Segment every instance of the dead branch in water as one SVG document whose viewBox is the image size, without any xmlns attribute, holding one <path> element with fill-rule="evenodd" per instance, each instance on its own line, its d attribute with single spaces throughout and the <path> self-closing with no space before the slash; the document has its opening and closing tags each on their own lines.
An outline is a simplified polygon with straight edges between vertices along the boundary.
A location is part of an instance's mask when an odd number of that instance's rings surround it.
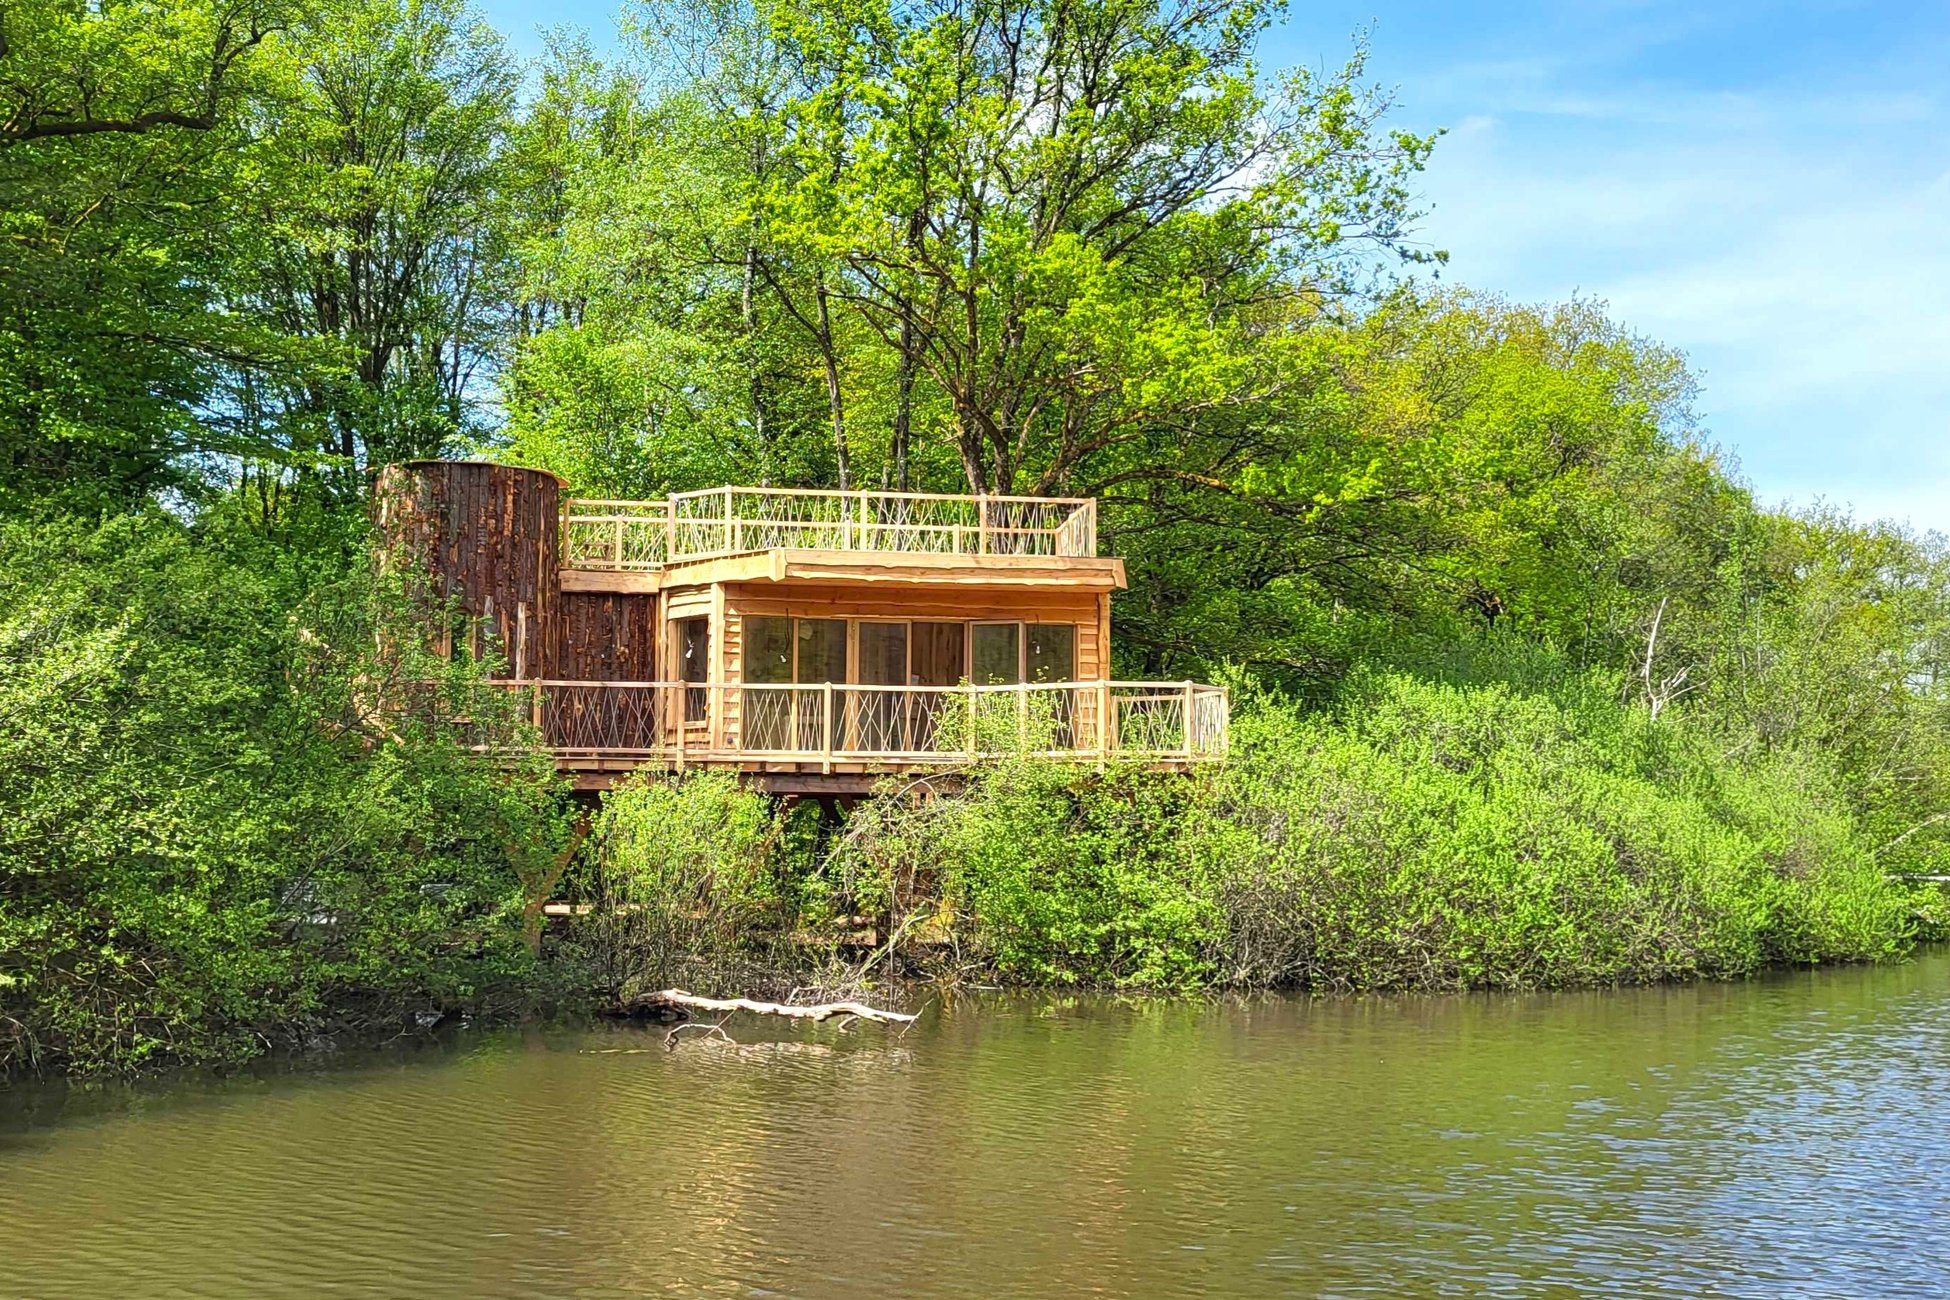
<svg viewBox="0 0 1950 1300">
<path fill-rule="evenodd" d="M 704 1029 L 706 1038 L 713 1037 L 726 1044 L 736 1046 L 735 1042 L 723 1030 L 724 1021 L 720 1020 L 716 1024 L 706 1025 L 699 1022 L 690 1022 L 678 1024 L 665 1036 L 664 1045 L 667 1050 L 675 1050 L 679 1036 L 685 1029 Z"/>
<path fill-rule="evenodd" d="M 728 1013 L 738 1011 L 820 1022 L 840 1016 L 882 1023 L 911 1023 L 918 1015 L 884 1010 L 851 1001 L 802 1006 L 758 1001 L 746 998 L 717 999 L 695 995 L 680 989 L 667 989 L 659 992 L 642 994 L 631 1000 L 629 1009 L 634 1012 L 667 1009 Z"/>
</svg>

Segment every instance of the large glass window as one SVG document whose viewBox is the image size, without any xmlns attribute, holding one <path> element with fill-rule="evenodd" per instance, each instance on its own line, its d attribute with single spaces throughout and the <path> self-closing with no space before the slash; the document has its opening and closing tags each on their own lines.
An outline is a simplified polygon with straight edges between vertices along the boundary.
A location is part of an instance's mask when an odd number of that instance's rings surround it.
<svg viewBox="0 0 1950 1300">
<path fill-rule="evenodd" d="M 907 749 L 907 712 L 901 691 L 856 689 L 846 692 L 846 721 L 851 747 L 876 753 L 897 752 Z M 907 686 L 909 629 L 907 623 L 863 622 L 856 624 L 856 682 L 862 686 Z"/>
<path fill-rule="evenodd" d="M 1075 626 L 1071 624 L 1029 624 L 1026 629 L 1026 644 L 1027 680 L 1036 683 L 1060 682 L 1075 680 Z"/>
<path fill-rule="evenodd" d="M 978 685 L 1014 684 L 1022 681 L 1021 648 L 1021 623 L 978 623 L 973 625 L 971 635 L 972 681 Z"/>
<path fill-rule="evenodd" d="M 845 620 L 831 619 L 795 619 L 794 623 L 797 648 L 795 680 L 801 684 L 822 683 L 844 683 L 847 679 L 847 629 Z"/>
<path fill-rule="evenodd" d="M 862 622 L 857 625 L 857 682 L 869 685 L 907 685 L 908 624 L 904 623 Z"/>
<path fill-rule="evenodd" d="M 743 621 L 744 653 L 744 680 L 753 683 L 790 683 L 793 679 L 793 653 L 792 620 L 785 617 L 745 617 Z"/>
<path fill-rule="evenodd" d="M 705 683 L 711 680 L 709 618 L 698 617 L 680 620 L 678 630 L 679 663 L 678 668 L 679 680 L 686 683 Z M 701 722 L 709 716 L 709 691 L 700 686 L 685 689 L 685 722 Z"/>
</svg>

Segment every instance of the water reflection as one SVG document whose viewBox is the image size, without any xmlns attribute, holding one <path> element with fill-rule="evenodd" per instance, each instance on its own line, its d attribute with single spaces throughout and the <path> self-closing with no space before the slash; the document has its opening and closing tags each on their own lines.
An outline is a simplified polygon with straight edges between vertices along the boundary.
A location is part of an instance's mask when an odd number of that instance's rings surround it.
<svg viewBox="0 0 1950 1300">
<path fill-rule="evenodd" d="M 937 1008 L 908 1033 L 742 1025 L 736 1048 L 694 1041 L 666 1053 L 658 1030 L 509 1033 L 329 1071 L 185 1083 L 104 1104 L 19 1092 L 0 1136 L 0 1295 L 838 1296 L 1783 1294 L 1936 1294 L 1949 1276 L 1950 954 L 1902 968 L 1798 974 L 1750 984 L 1549 996 L 1179 1003 L 980 997 Z"/>
</svg>

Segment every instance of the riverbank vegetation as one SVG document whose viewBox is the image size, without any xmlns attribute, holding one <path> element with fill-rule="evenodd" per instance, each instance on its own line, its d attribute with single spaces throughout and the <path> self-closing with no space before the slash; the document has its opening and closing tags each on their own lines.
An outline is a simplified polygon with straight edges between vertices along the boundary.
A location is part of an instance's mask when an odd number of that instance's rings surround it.
<svg viewBox="0 0 1950 1300">
<path fill-rule="evenodd" d="M 1950 566 L 1940 540 L 1829 510 L 1783 512 L 1757 500 L 1699 422 L 1685 359 L 1583 301 L 1529 306 L 1449 283 L 1417 231 L 1416 177 L 1440 141 L 1396 122 L 1357 45 L 1339 70 L 1269 73 L 1253 57 L 1272 7 L 1091 0 L 1079 6 L 645 3 L 607 56 L 568 36 L 528 67 L 456 0 L 182 0 L 97 7 L 31 0 L 0 24 L 0 1068 L 96 1069 L 219 1058 L 422 1018 L 528 1010 L 661 980 L 954 978 L 1172 988 L 1501 988 L 1740 975 L 1771 964 L 1898 957 L 1939 927 L 1939 896 L 1906 877 L 1950 874 Z M 587 494 L 646 495 L 731 482 L 1092 495 L 1132 581 L 1116 607 L 1119 674 L 1228 680 L 1238 703 L 1234 760 L 1188 778 L 1011 761 L 866 805 L 838 826 L 711 778 L 627 785 L 584 821 L 541 757 L 490 761 L 533 742 L 470 689 L 480 664 L 427 657 L 410 606 L 367 562 L 367 488 L 388 460 L 442 454 L 495 456 L 558 471 Z M 541 902 L 559 895 L 595 908 L 542 938 Z M 420 722 L 374 703 L 430 681 Z"/>
</svg>

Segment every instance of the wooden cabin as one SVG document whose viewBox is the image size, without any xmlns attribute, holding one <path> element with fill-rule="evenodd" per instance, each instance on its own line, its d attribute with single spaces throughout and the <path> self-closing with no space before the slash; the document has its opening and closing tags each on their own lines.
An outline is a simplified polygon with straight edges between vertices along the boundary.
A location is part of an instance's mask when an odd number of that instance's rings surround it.
<svg viewBox="0 0 1950 1300">
<path fill-rule="evenodd" d="M 1126 584 L 1121 560 L 1098 556 L 1094 500 L 726 487 L 644 501 L 576 500 L 551 473 L 486 463 L 421 461 L 390 466 L 380 475 L 375 513 L 389 555 L 424 569 L 433 587 L 499 640 L 507 689 L 523 691 L 538 727 L 581 787 L 600 788 L 636 768 L 729 767 L 772 790 L 829 793 L 863 790 L 879 772 L 953 764 L 1005 752 L 1188 765 L 1224 755 L 1229 705 L 1221 687 L 1113 680 L 1110 667 L 1111 595 Z"/>
</svg>

